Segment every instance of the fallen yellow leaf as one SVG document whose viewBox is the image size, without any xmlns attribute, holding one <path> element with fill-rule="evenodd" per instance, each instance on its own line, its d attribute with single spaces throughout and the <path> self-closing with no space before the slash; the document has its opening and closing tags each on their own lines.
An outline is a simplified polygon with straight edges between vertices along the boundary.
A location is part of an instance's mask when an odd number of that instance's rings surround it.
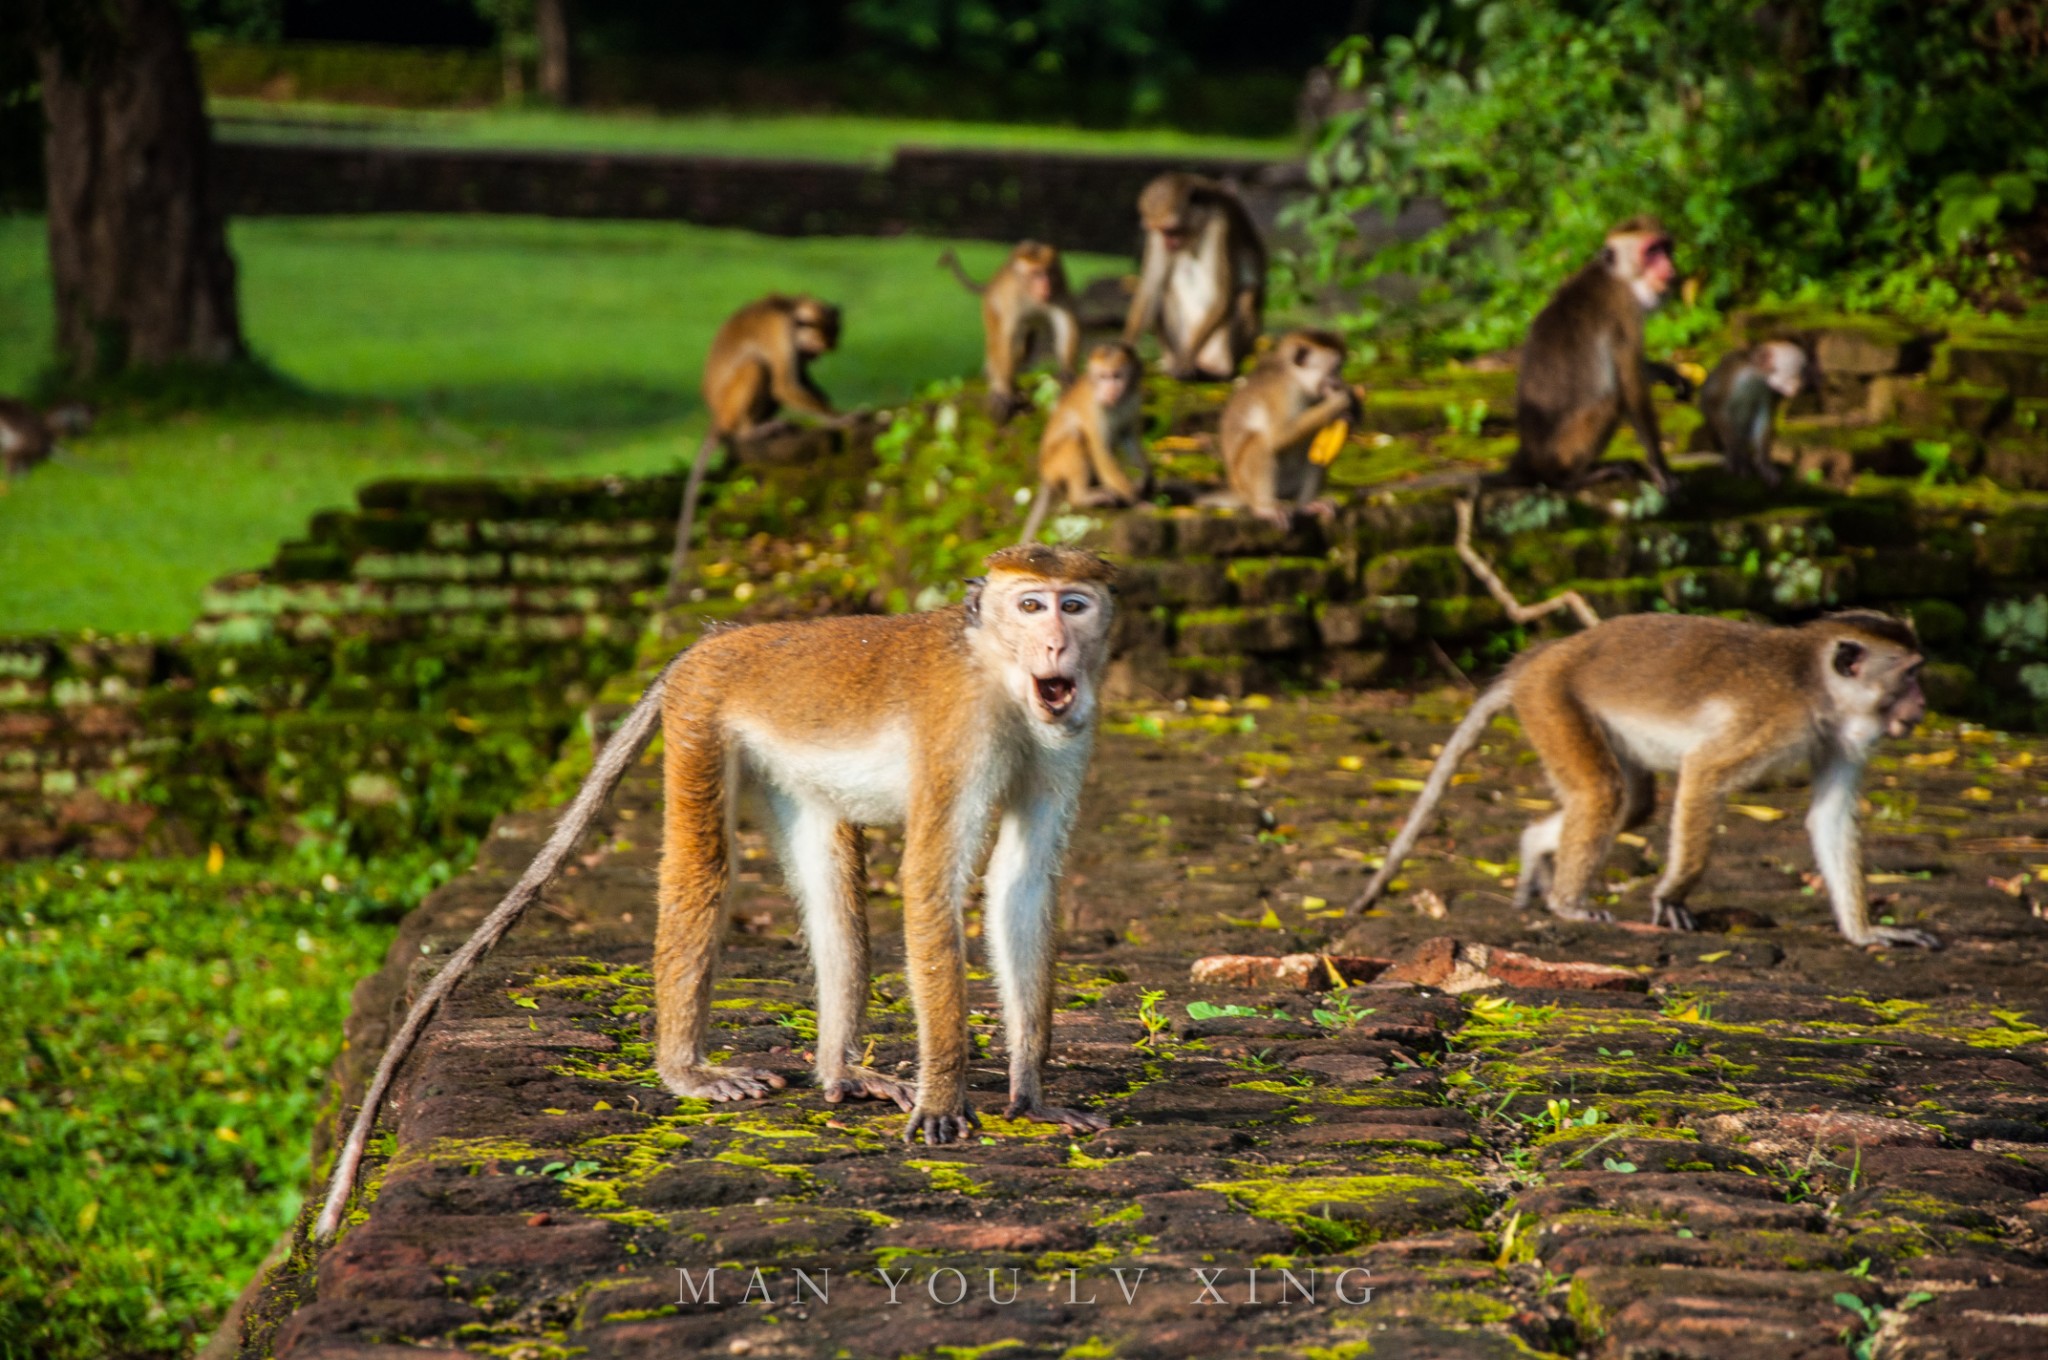
<svg viewBox="0 0 2048 1360">
<path fill-rule="evenodd" d="M 1729 804 L 1731 810 L 1762 822 L 1773 822 L 1783 819 L 1788 815 L 1784 810 L 1763 805 L 1741 804 Z"/>
<path fill-rule="evenodd" d="M 1705 964 L 1709 964 L 1717 962 L 1729 957 L 1733 951 L 1723 950 L 1699 956 L 1697 962 Z"/>
<path fill-rule="evenodd" d="M 1418 793 L 1424 788 L 1424 781 L 1410 778 L 1384 778 L 1373 782 L 1372 792 L 1385 794 L 1398 793 Z"/>
<path fill-rule="evenodd" d="M 1980 786 L 1975 786 L 1963 791 L 1962 796 L 1965 800 L 1975 802 L 1991 802 L 1995 795 L 1991 789 Z"/>
<path fill-rule="evenodd" d="M 215 843 L 210 845 L 206 860 L 206 870 L 209 875 L 218 875 L 224 867 L 225 861 L 225 853 L 221 845 Z"/>
<path fill-rule="evenodd" d="M 1538 798 L 1525 798 L 1519 797 L 1514 800 L 1517 806 L 1524 810 L 1545 812 L 1555 810 L 1555 803 L 1550 800 Z"/>
<path fill-rule="evenodd" d="M 1346 755 L 1338 758 L 1337 763 L 1338 768 L 1346 771 L 1357 772 L 1363 770 L 1365 762 L 1362 757 L 1354 755 Z"/>
<path fill-rule="evenodd" d="M 1922 768 L 1945 766 L 1954 763 L 1958 756 L 1958 751 L 1952 748 L 1931 752 L 1908 754 L 1902 759 L 1905 765 Z"/>
</svg>

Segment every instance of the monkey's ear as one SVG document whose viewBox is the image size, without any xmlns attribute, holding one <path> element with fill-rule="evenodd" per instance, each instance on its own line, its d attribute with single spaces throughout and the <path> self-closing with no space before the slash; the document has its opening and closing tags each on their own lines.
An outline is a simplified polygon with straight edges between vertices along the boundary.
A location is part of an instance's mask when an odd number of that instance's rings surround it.
<svg viewBox="0 0 2048 1360">
<path fill-rule="evenodd" d="M 1837 674 L 1848 677 L 1857 675 L 1868 650 L 1863 644 L 1847 639 L 1843 639 L 1837 642 L 1832 659 L 1832 666 Z"/>
<path fill-rule="evenodd" d="M 967 621 L 970 627 L 979 625 L 981 618 L 981 596 L 986 583 L 986 577 L 966 578 L 966 591 L 964 602 Z"/>
</svg>

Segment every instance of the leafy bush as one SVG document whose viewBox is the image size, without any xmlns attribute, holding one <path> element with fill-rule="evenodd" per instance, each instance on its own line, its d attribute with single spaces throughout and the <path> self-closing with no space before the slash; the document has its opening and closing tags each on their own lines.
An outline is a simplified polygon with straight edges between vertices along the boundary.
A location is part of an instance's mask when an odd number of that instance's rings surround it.
<svg viewBox="0 0 2048 1360">
<path fill-rule="evenodd" d="M 1751 0 L 1444 0 L 1405 38 L 1345 41 L 1331 58 L 1346 99 L 1323 129 L 1310 168 L 1317 195 L 1302 215 L 1313 245 L 1294 262 L 1302 288 L 1360 290 L 1356 329 L 1392 320 L 1466 351 L 1511 343 L 1554 285 L 1593 252 L 1606 226 L 1639 212 L 1657 213 L 1674 232 L 1700 305 L 1659 320 L 1667 342 L 1711 325 L 1713 309 L 1768 293 L 1790 298 L 1824 289 L 1853 306 L 1930 309 L 2013 283 L 2011 259 L 1997 249 L 2002 231 L 2034 209 L 2048 175 L 2048 147 L 2018 134 L 2048 105 L 2048 10 L 2042 6 L 1857 0 L 1803 0 L 1765 7 Z M 1368 218 L 1432 199 L 1443 205 L 1444 223 L 1418 240 L 1368 255 L 1360 239 Z M 1363 286 L 1392 274 L 1414 278 L 1420 295 Z"/>
<path fill-rule="evenodd" d="M 395 918 L 451 873 L 447 862 L 420 857 L 335 870 L 310 861 L 260 864 L 179 860 L 108 864 L 48 862 L 0 866 L 0 1108 L 0 1358 L 183 1356 L 212 1327 L 297 1210 L 307 1180 L 309 1135 L 324 1099 L 353 981 L 377 964 Z"/>
</svg>

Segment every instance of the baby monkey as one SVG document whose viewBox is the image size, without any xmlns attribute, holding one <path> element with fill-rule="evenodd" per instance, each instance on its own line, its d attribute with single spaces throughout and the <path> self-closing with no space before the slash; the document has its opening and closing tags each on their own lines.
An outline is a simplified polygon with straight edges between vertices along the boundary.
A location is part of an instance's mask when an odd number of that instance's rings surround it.
<svg viewBox="0 0 2048 1360">
<path fill-rule="evenodd" d="M 1142 369 L 1135 350 L 1123 343 L 1104 343 L 1092 349 L 1085 373 L 1068 387 L 1049 418 L 1040 446 L 1040 484 L 1019 541 L 1034 542 L 1056 494 L 1068 505 L 1090 508 L 1132 505 L 1148 494 L 1152 473 L 1142 441 Z"/>
<path fill-rule="evenodd" d="M 1338 421 L 1355 420 L 1359 414 L 1359 395 L 1343 382 L 1344 342 L 1332 332 L 1300 329 L 1281 336 L 1229 398 L 1221 417 L 1220 447 L 1229 488 L 1203 497 L 1199 503 L 1209 507 L 1245 509 L 1283 529 L 1302 511 L 1327 520 L 1336 509 L 1320 495 L 1329 460 L 1341 445 L 1341 430 L 1323 458 L 1317 437 Z"/>
<path fill-rule="evenodd" d="M 1680 931 L 1695 927 L 1684 904 L 1706 868 L 1715 823 L 1726 795 L 1805 762 L 1813 769 L 1813 792 L 1807 827 L 1840 931 L 1853 944 L 1940 947 L 1935 936 L 1919 930 L 1871 924 L 1857 826 L 1858 785 L 1871 750 L 1881 736 L 1905 737 L 1928 709 L 1919 680 L 1923 658 L 1912 626 L 1882 613 L 1845 610 L 1790 629 L 1697 616 L 1650 614 L 1623 616 L 1524 653 L 1476 702 L 1448 741 L 1400 832 L 1354 908 L 1362 910 L 1381 894 L 1430 822 L 1460 760 L 1475 746 L 1492 718 L 1511 705 L 1559 798 L 1560 810 L 1525 829 L 1514 905 L 1525 908 L 1540 891 L 1551 913 L 1570 920 L 1612 920 L 1586 902 L 1616 833 L 1646 822 L 1654 807 L 1653 772 L 1676 772 L 1668 861 L 1652 896 L 1651 922 Z"/>
<path fill-rule="evenodd" d="M 959 605 L 917 614 L 769 623 L 714 632 L 667 664 L 597 756 L 592 771 L 533 865 L 421 993 L 384 1053 L 336 1163 L 316 1234 L 326 1240 L 337 1228 L 384 1091 L 436 1005 L 548 885 L 657 728 L 663 733 L 664 833 L 654 948 L 655 1071 L 671 1093 L 721 1102 L 760 1096 L 786 1083 L 777 1072 L 712 1060 L 712 986 L 726 925 L 736 804 L 744 786 L 761 791 L 788 888 L 800 908 L 817 981 L 816 1081 L 827 1099 L 886 1098 L 910 1113 L 903 1137 L 940 1145 L 967 1137 L 980 1121 L 969 1101 L 964 913 L 970 884 L 993 829 L 985 876 L 984 933 L 1003 1008 L 1010 1073 L 1008 1114 L 1088 1133 L 1108 1126 L 1099 1116 L 1045 1103 L 1054 977 L 1055 885 L 1090 759 L 1112 620 L 1111 566 L 1090 552 L 1036 545 L 998 551 Z M 919 1030 L 916 1085 L 858 1066 L 870 975 L 863 826 L 902 822 L 906 975 Z"/>
<path fill-rule="evenodd" d="M 1704 382 L 1698 399 L 1707 446 L 1723 454 L 1728 471 L 1755 478 L 1769 487 L 1779 486 L 1783 475 L 1769 457 L 1777 409 L 1782 402 L 1800 395 L 1808 382 L 1808 360 L 1803 348 L 1788 340 L 1768 340 L 1751 349 L 1724 357 Z"/>
</svg>

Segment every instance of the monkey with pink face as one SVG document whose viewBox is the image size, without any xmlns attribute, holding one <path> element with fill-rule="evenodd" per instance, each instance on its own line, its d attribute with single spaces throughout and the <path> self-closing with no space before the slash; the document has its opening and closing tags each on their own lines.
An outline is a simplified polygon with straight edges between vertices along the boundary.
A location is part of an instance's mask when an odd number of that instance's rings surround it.
<svg viewBox="0 0 2048 1360">
<path fill-rule="evenodd" d="M 1629 421 L 1643 449 L 1651 482 L 1668 494 L 1675 485 L 1664 455 L 1650 392 L 1652 378 L 1664 370 L 1645 361 L 1643 324 L 1676 279 L 1671 238 L 1653 218 L 1637 217 L 1613 229 L 1596 257 L 1558 289 L 1530 326 L 1518 380 L 1515 406 L 1519 446 L 1507 472 L 1509 481 L 1568 489 L 1634 469 L 1626 464 L 1595 470 L 1623 417 Z"/>
</svg>

